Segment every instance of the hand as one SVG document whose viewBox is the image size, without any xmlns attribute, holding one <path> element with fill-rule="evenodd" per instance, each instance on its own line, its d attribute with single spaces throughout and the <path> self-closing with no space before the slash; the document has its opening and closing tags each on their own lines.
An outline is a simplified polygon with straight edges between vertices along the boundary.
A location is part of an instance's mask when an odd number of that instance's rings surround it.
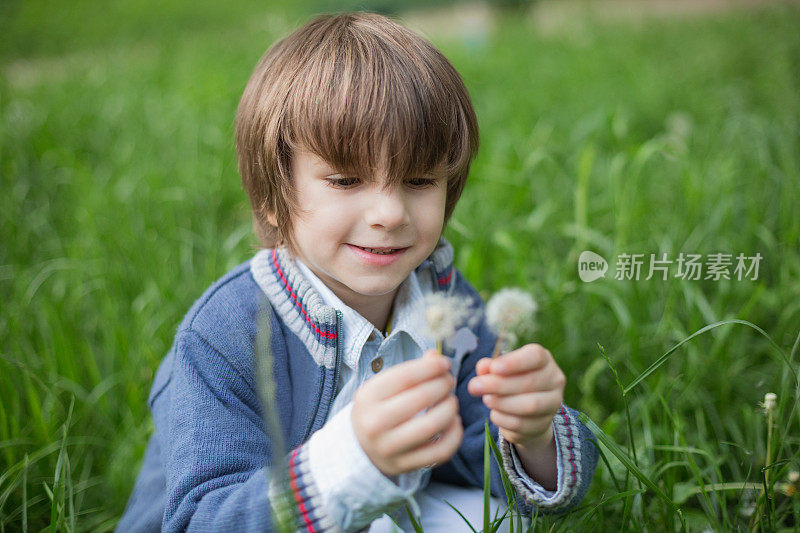
<svg viewBox="0 0 800 533">
<path fill-rule="evenodd" d="M 420 358 L 395 365 L 373 377 L 358 388 L 354 396 L 351 419 L 356 437 L 369 458 L 384 475 L 393 476 L 449 460 L 459 448 L 464 432 L 460 417 L 458 400 L 453 393 L 455 379 L 450 372 L 450 360 L 430 349 Z M 414 416 L 424 409 L 428 410 L 419 416 Z"/>
<path fill-rule="evenodd" d="M 477 376 L 468 382 L 468 391 L 474 396 L 483 395 L 483 401 L 490 410 L 490 419 L 498 428 L 506 440 L 523 448 L 540 449 L 553 442 L 552 420 L 562 404 L 566 378 L 549 351 L 537 344 L 530 344 L 492 359 L 488 358 L 480 359 L 476 365 Z"/>
</svg>

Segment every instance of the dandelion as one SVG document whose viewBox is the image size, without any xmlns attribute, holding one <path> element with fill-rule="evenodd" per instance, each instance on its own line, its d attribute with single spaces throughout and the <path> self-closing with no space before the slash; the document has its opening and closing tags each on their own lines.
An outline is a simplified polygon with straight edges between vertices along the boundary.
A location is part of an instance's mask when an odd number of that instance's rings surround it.
<svg viewBox="0 0 800 533">
<path fill-rule="evenodd" d="M 775 408 L 777 400 L 777 394 L 769 392 L 765 394 L 764 401 L 760 404 L 764 410 L 765 414 L 770 414 Z"/>
<path fill-rule="evenodd" d="M 453 336 L 459 327 L 466 324 L 471 325 L 475 319 L 475 313 L 471 306 L 472 302 L 468 297 L 458 296 L 451 296 L 439 293 L 432 293 L 425 296 L 425 310 L 422 328 L 424 334 L 436 342 L 437 349 L 441 354 L 443 341 Z"/>
<path fill-rule="evenodd" d="M 767 486 L 769 486 L 769 468 L 771 461 L 771 446 L 773 422 L 773 416 L 777 401 L 777 394 L 769 392 L 765 394 L 763 405 L 763 409 L 768 418 L 768 427 L 765 466 L 765 481 Z"/>
<path fill-rule="evenodd" d="M 488 326 L 497 334 L 497 341 L 492 358 L 498 357 L 505 343 L 514 344 L 518 337 L 533 329 L 533 317 L 538 308 L 537 304 L 529 294 L 517 288 L 506 288 L 499 291 L 491 297 L 486 307 L 486 314 Z"/>
<path fill-rule="evenodd" d="M 777 394 L 770 392 L 765 394 L 763 402 L 758 403 L 767 417 L 767 429 L 766 452 L 764 468 L 764 484 L 767 490 L 772 490 L 769 482 L 771 461 L 771 445 L 773 429 L 773 418 L 777 403 Z M 760 523 L 760 506 L 754 523 Z"/>
<path fill-rule="evenodd" d="M 785 495 L 789 497 L 795 496 L 799 493 L 800 489 L 800 472 L 796 471 L 792 471 L 787 474 L 787 481 L 781 485 L 780 491 Z"/>
</svg>

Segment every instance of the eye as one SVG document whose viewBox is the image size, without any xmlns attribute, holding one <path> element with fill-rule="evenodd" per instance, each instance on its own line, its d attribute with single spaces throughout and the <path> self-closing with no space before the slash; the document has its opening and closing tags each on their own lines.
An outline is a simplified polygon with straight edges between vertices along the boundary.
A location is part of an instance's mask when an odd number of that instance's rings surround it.
<svg viewBox="0 0 800 533">
<path fill-rule="evenodd" d="M 329 184 L 331 186 L 335 188 L 345 189 L 354 187 L 360 183 L 360 179 L 355 177 L 334 177 L 326 180 Z"/>
<path fill-rule="evenodd" d="M 428 177 L 419 177 L 406 180 L 406 185 L 412 188 L 418 189 L 422 189 L 435 186 L 437 182 L 436 179 Z"/>
</svg>

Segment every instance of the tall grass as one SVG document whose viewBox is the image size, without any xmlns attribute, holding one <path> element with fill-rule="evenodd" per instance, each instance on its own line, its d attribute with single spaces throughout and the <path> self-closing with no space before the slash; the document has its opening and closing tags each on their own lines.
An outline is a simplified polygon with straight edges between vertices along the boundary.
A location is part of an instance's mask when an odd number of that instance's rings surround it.
<svg viewBox="0 0 800 533">
<path fill-rule="evenodd" d="M 638 23 L 586 23 L 546 36 L 530 30 L 521 20 L 504 19 L 485 46 L 435 41 L 464 76 L 479 117 L 483 141 L 469 183 L 446 234 L 456 248 L 456 265 L 486 295 L 503 286 L 519 285 L 536 294 L 541 310 L 536 341 L 550 349 L 567 375 L 566 403 L 583 411 L 595 428 L 602 457 L 592 488 L 577 511 L 564 517 L 537 517 L 532 524 L 549 530 L 741 530 L 795 528 L 800 524 L 800 502 L 779 492 L 789 471 L 800 470 L 797 337 L 800 330 L 800 62 L 797 8 L 778 6 L 763 10 Z M 214 4 L 181 2 L 168 9 L 142 2 L 102 11 L 97 3 L 81 1 L 62 15 L 39 3 L 18 4 L 19 16 L 4 18 L 0 106 L 0 530 L 55 528 L 100 531 L 112 529 L 122 512 L 153 426 L 145 403 L 156 366 L 166 352 L 181 316 L 212 281 L 251 255 L 255 244 L 233 157 L 232 116 L 244 85 L 261 52 L 283 31 L 302 22 L 302 13 L 243 4 L 221 12 Z M 621 253 L 762 253 L 758 280 L 579 281 L 576 265 L 579 252 L 589 249 L 612 261 Z M 768 391 L 778 395 L 767 465 L 767 419 L 758 405 Z"/>
</svg>

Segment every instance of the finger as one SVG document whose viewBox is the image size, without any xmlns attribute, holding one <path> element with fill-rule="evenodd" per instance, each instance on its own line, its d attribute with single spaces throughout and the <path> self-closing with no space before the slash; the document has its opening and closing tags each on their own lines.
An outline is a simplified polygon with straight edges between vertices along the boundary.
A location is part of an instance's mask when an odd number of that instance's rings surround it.
<svg viewBox="0 0 800 533">
<path fill-rule="evenodd" d="M 422 356 L 423 358 L 440 357 L 442 357 L 442 354 L 435 349 L 428 349 Z"/>
<path fill-rule="evenodd" d="M 552 417 L 523 418 L 496 410 L 490 411 L 490 420 L 499 427 L 525 436 L 538 435 L 546 432 L 552 423 Z"/>
<path fill-rule="evenodd" d="M 400 392 L 415 386 L 419 384 L 449 373 L 451 363 L 449 359 L 442 357 L 423 356 L 423 357 L 392 366 L 369 380 L 365 385 L 365 394 L 369 400 L 376 402 L 392 397 Z"/>
<path fill-rule="evenodd" d="M 537 369 L 545 366 L 552 358 L 550 352 L 538 344 L 529 344 L 518 349 L 501 355 L 491 362 L 491 372 L 506 375 L 524 372 Z"/>
<path fill-rule="evenodd" d="M 476 374 L 480 376 L 485 374 L 490 373 L 490 367 L 492 359 L 488 358 L 482 358 L 477 362 L 476 367 Z"/>
<path fill-rule="evenodd" d="M 503 429 L 503 433 L 506 439 L 507 440 L 514 443 L 523 442 L 526 440 L 525 435 L 510 430 L 506 428 L 501 428 Z"/>
<path fill-rule="evenodd" d="M 559 411 L 562 401 L 561 393 L 555 392 L 541 393 L 535 392 L 508 396 L 502 396 L 490 394 L 484 395 L 483 400 L 485 405 L 491 409 L 496 409 L 512 415 L 527 417 L 549 416 L 552 418 Z"/>
<path fill-rule="evenodd" d="M 468 384 L 468 390 L 472 395 L 490 394 L 511 395 L 539 391 L 553 390 L 555 383 L 546 372 L 539 370 L 511 375 L 500 375 L 492 373 L 477 377 L 471 379 Z"/>
<path fill-rule="evenodd" d="M 401 424 L 385 434 L 385 440 L 380 451 L 385 456 L 393 456 L 410 451 L 424 444 L 437 435 L 446 431 L 452 422 L 452 419 L 458 415 L 459 404 L 456 396 L 451 394 L 431 408 L 423 416 L 414 417 L 406 422 Z"/>
<path fill-rule="evenodd" d="M 397 462 L 402 471 L 410 471 L 434 464 L 439 465 L 448 461 L 453 456 L 460 446 L 464 432 L 460 416 L 455 416 L 448 427 L 438 440 L 427 443 L 401 456 Z"/>
<path fill-rule="evenodd" d="M 438 403 L 454 390 L 455 379 L 449 372 L 434 379 L 419 384 L 380 402 L 381 419 L 377 425 L 382 429 L 391 429 L 411 419 L 424 409 L 432 407 Z"/>
</svg>

